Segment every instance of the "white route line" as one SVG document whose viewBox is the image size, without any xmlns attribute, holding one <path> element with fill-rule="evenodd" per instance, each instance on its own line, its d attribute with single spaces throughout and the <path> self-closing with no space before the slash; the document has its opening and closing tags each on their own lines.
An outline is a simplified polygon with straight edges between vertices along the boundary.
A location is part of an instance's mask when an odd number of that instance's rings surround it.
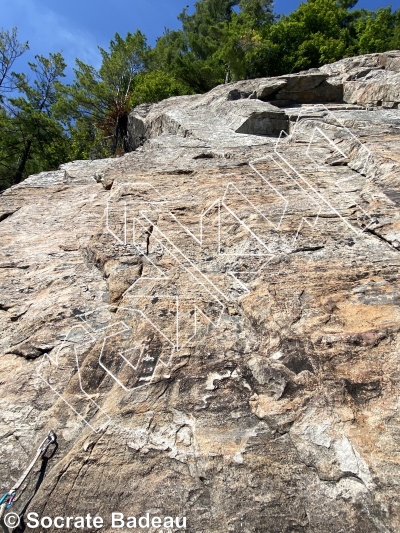
<svg viewBox="0 0 400 533">
<path fill-rule="evenodd" d="M 271 155 L 267 155 L 267 156 L 259 158 L 249 163 L 254 170 L 263 180 L 267 182 L 269 186 L 274 188 L 276 190 L 270 182 L 265 178 L 261 172 L 257 170 L 254 164 L 261 161 L 269 160 L 282 170 L 290 180 L 294 182 L 299 189 L 318 207 L 318 213 L 312 225 L 307 219 L 307 217 L 302 217 L 298 228 L 292 244 L 294 245 L 299 235 L 301 229 L 306 222 L 314 231 L 317 224 L 322 207 L 302 185 L 277 161 Z M 278 226 L 276 226 L 276 230 L 280 227 L 282 223 L 287 210 L 290 203 L 282 194 L 281 196 L 286 202 L 284 211 L 279 222 Z M 320 233 L 317 229 L 318 233 Z"/>
<path fill-rule="evenodd" d="M 158 226 L 153 226 L 153 235 L 155 230 L 160 234 L 162 238 L 166 240 L 175 251 L 182 256 L 185 261 L 196 271 L 197 271 L 200 276 L 215 289 L 215 291 L 221 295 L 224 300 L 230 301 L 230 298 L 223 294 L 206 275 L 202 273 L 199 269 L 165 234 Z M 198 279 L 196 277 L 183 263 L 179 261 L 173 253 L 168 248 L 168 252 L 175 258 L 179 265 L 183 267 L 188 273 L 192 275 L 197 282 L 204 287 L 206 291 L 210 294 L 216 299 L 212 292 Z M 151 220 L 145 214 L 145 212 L 141 212 L 142 216 L 151 223 Z M 155 237 L 158 242 L 163 243 Z M 218 301 L 222 306 L 223 304 L 219 300 Z"/>
<path fill-rule="evenodd" d="M 285 204 L 280 220 L 277 226 L 273 222 L 268 219 L 268 220 L 274 227 L 277 231 L 280 227 L 288 207 L 289 202 L 279 190 L 273 185 L 268 180 L 264 175 L 259 172 L 255 166 L 255 162 L 256 163 L 262 160 L 269 159 L 275 162 L 272 156 L 264 156 L 266 157 L 261 157 L 249 162 L 249 166 L 277 195 L 282 199 Z"/>
<path fill-rule="evenodd" d="M 119 325 L 124 328 L 104 338 L 98 360 L 99 366 L 104 369 L 123 390 L 132 391 L 151 384 L 159 364 L 168 367 L 174 354 L 189 344 L 198 332 L 198 325 L 200 316 L 210 325 L 218 328 L 226 305 L 220 300 L 232 301 L 231 297 L 226 295 L 193 262 L 160 228 L 152 219 L 153 213 L 167 215 L 198 245 L 203 247 L 205 243 L 205 219 L 212 210 L 217 208 L 217 256 L 224 257 L 232 256 L 237 260 L 244 257 L 270 257 L 255 271 L 226 270 L 226 274 L 232 277 L 246 295 L 250 293 L 249 287 L 236 276 L 240 274 L 258 274 L 261 270 L 277 253 L 272 252 L 265 241 L 250 227 L 227 205 L 229 192 L 233 189 L 251 208 L 276 230 L 280 229 L 287 213 L 290 202 L 255 165 L 262 161 L 269 161 L 281 170 L 312 203 L 318 207 L 317 215 L 312 224 L 307 217 L 302 217 L 293 241 L 297 240 L 302 227 L 306 224 L 315 231 L 324 203 L 334 213 L 357 235 L 362 233 L 352 225 L 340 213 L 306 178 L 300 171 L 291 164 L 279 150 L 279 146 L 285 136 L 290 146 L 294 140 L 295 133 L 307 108 L 303 108 L 298 115 L 291 134 L 281 131 L 274 148 L 275 158 L 272 154 L 249 161 L 249 167 L 284 203 L 278 224 L 272 221 L 231 181 L 227 183 L 222 197 L 214 201 L 199 217 L 199 238 L 181 222 L 168 207 L 173 200 L 166 200 L 154 186 L 146 182 L 130 182 L 122 184 L 118 190 L 132 188 L 135 193 L 139 187 L 144 187 L 146 193 L 153 191 L 158 200 L 137 200 L 139 215 L 153 227 L 153 237 L 161 247 L 211 298 L 211 304 L 219 312 L 217 319 L 211 318 L 194 302 L 193 316 L 194 320 L 193 333 L 186 341 L 182 343 L 179 326 L 182 300 L 179 295 L 129 295 L 133 299 L 174 299 L 176 308 L 174 334 L 172 339 L 161 330 L 145 312 L 134 307 L 119 307 L 115 305 L 106 305 L 78 316 L 83 325 L 71 328 L 56 353 L 55 359 L 49 355 L 45 355 L 44 361 L 60 370 L 60 351 L 77 341 L 67 340 L 73 332 L 81 328 L 88 340 L 77 345 L 90 347 L 109 329 L 114 329 Z M 166 362 L 160 356 L 146 377 L 138 375 L 138 384 L 142 379 L 145 383 L 128 389 L 121 381 L 105 364 L 103 358 L 106 342 L 132 329 L 122 321 L 94 329 L 88 320 L 97 312 L 114 308 L 135 314 L 144 320 L 166 340 L 172 351 Z M 221 251 L 222 229 L 221 211 L 223 207 L 267 252 L 266 254 L 252 253 L 226 253 Z M 139 247 L 136 242 L 136 228 L 141 227 L 146 233 L 147 229 L 139 218 L 133 217 L 132 243 L 128 243 L 128 203 L 123 201 L 123 217 L 122 240 L 112 229 L 110 223 L 110 199 L 106 207 L 106 229 L 119 245 L 131 245 L 139 256 L 160 274 L 159 276 L 141 276 L 123 293 L 124 297 L 133 290 L 141 280 L 166 282 L 170 279 Z M 320 167 L 311 154 L 311 147 L 318 135 L 322 136 L 343 157 L 347 156 L 321 128 L 324 123 L 319 117 L 308 117 L 319 125 L 312 130 L 305 154 L 315 164 Z M 110 422 L 111 418 L 92 398 L 83 388 L 81 369 L 76 345 L 73 345 L 74 359 L 77 366 L 80 389 L 84 395 L 97 410 L 90 420 L 100 413 Z M 324 104 L 316 107 L 322 109 L 333 117 L 358 145 L 360 152 L 366 151 L 366 159 L 361 172 L 364 172 L 372 153 Z M 41 373 L 43 361 L 37 369 L 40 378 L 96 433 L 102 429 L 95 429 L 91 424 Z M 151 356 L 145 356 L 146 347 L 142 345 L 136 365 L 129 361 L 127 354 L 137 348 L 129 348 L 118 353 L 121 358 L 135 373 L 146 358 L 155 359 Z M 336 180 L 335 184 L 345 195 L 349 195 Z M 357 204 L 358 209 L 370 219 L 372 218 Z"/>
<path fill-rule="evenodd" d="M 91 337 L 94 343 L 95 339 L 91 333 L 81 325 L 79 326 L 75 326 L 70 329 L 66 337 L 67 337 L 56 352 L 56 356 L 54 360 L 49 354 L 46 354 L 36 370 L 37 376 L 48 385 L 59 398 L 84 422 L 96 433 L 100 431 L 104 425 L 103 423 L 100 428 L 93 427 L 89 421 L 63 396 L 43 374 L 43 367 L 47 362 L 51 368 L 53 363 L 58 370 L 59 368 L 59 356 L 61 351 L 65 346 L 68 337 L 71 332 L 75 330 L 82 329 Z M 83 388 L 81 374 L 81 369 L 78 354 L 75 345 L 74 348 L 74 357 L 77 369 L 80 389 L 87 399 L 98 411 L 100 413 L 105 416 L 108 422 L 110 422 L 111 418 L 108 413 L 103 410 L 100 406 Z M 89 341 L 85 345 L 90 346 Z M 95 417 L 97 413 L 95 413 L 91 418 Z"/>
<path fill-rule="evenodd" d="M 328 114 L 349 134 L 353 141 L 355 141 L 359 147 L 361 152 L 366 151 L 367 155 L 364 165 L 361 171 L 362 174 L 365 173 L 365 169 L 372 154 L 369 148 L 359 140 L 347 126 L 333 113 L 324 105 L 320 103 L 317 107 L 324 110 Z M 309 154 L 309 149 L 314 136 L 315 130 L 318 130 L 321 135 L 338 151 L 346 158 L 346 154 L 317 126 L 316 126 L 309 142 L 306 154 L 320 169 L 321 167 Z M 340 218 L 357 234 L 365 232 L 374 221 L 362 207 L 358 203 L 356 206 L 364 215 L 370 219 L 370 223 L 357 232 L 354 227 L 348 223 L 346 219 L 339 214 Z M 293 168 L 280 152 L 278 152 L 278 146 L 281 141 L 282 137 L 280 134 L 275 145 L 274 152 L 304 181 L 311 187 L 303 176 Z M 294 126 L 292 132 L 289 136 L 284 132 L 287 137 L 289 137 L 289 143 L 293 140 L 295 132 L 299 125 L 302 114 L 307 112 L 307 108 L 302 108 L 298 115 Z M 327 124 L 317 116 L 315 117 L 309 117 L 309 121 L 323 125 Z M 330 203 L 330 202 L 317 192 L 318 196 L 338 215 L 337 211 Z M 341 192 L 348 196 L 348 194 L 337 181 L 335 184 Z"/>
<path fill-rule="evenodd" d="M 304 176 L 297 171 L 285 158 L 283 155 L 277 152 L 277 154 L 282 160 L 310 189 L 340 218 L 355 234 L 359 235 L 360 231 L 353 227 L 353 225 L 348 222 L 346 218 L 342 216 L 338 210 L 334 207 L 332 205 L 324 196 L 319 193 L 317 189 L 310 184 Z"/>
<path fill-rule="evenodd" d="M 311 145 L 314 140 L 315 134 L 317 132 L 328 141 L 329 144 L 337 151 L 341 154 L 344 159 L 348 155 L 344 153 L 320 128 L 316 126 L 314 129 L 307 147 L 306 154 L 319 168 L 320 166 L 310 154 L 310 149 Z"/>
</svg>

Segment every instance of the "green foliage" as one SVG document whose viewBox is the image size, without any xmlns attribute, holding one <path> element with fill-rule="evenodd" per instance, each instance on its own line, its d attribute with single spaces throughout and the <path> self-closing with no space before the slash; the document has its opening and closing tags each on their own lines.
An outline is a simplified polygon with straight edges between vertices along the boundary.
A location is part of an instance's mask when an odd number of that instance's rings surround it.
<svg viewBox="0 0 400 533">
<path fill-rule="evenodd" d="M 394 20 L 394 22 L 393 33 L 390 39 L 390 42 L 388 48 L 390 50 L 400 49 L 400 10 L 398 10 L 393 14 Z"/>
<path fill-rule="evenodd" d="M 196 92 L 205 92 L 224 80 L 224 75 L 225 71 L 224 67 L 214 61 L 211 55 L 208 59 L 204 53 L 201 58 L 191 49 L 185 35 L 181 32 L 175 31 L 167 33 L 158 40 L 156 46 L 152 55 L 154 68 L 162 71 L 171 73 L 179 80 L 190 87 Z"/>
<path fill-rule="evenodd" d="M 190 86 L 181 81 L 176 79 L 171 73 L 160 70 L 156 70 L 152 71 L 139 73 L 135 81 L 132 96 L 130 102 L 131 108 L 144 102 L 149 103 L 157 102 L 170 97 L 193 93 Z"/>
<path fill-rule="evenodd" d="M 262 45 L 262 35 L 273 20 L 272 7 L 272 0 L 199 0 L 195 6 L 195 12 L 189 16 L 186 8 L 178 17 L 182 24 L 182 31 L 166 32 L 158 41 L 153 55 L 157 68 L 171 71 L 176 78 L 182 80 L 197 92 L 204 92 L 225 81 L 241 79 L 253 75 L 251 57 Z"/>
<path fill-rule="evenodd" d="M 269 74 L 282 74 L 286 72 L 293 72 L 309 68 L 320 66 L 325 63 L 333 62 L 345 56 L 347 50 L 351 45 L 352 40 L 348 25 L 349 21 L 349 13 L 334 0 L 310 0 L 306 3 L 302 3 L 296 11 L 286 17 L 282 17 L 271 29 L 269 36 L 272 43 L 280 49 L 279 55 L 283 58 L 280 63 L 276 61 L 276 53 L 273 64 L 269 63 Z"/>
<path fill-rule="evenodd" d="M 11 70 L 15 62 L 29 47 L 27 42 L 21 44 L 18 40 L 17 33 L 17 28 L 14 27 L 10 32 L 3 29 L 0 30 L 0 103 L 2 95 L 7 92 L 11 92 L 14 88 L 13 80 L 11 74 Z"/>
<path fill-rule="evenodd" d="M 185 8 L 178 18 L 182 23 L 182 32 L 167 33 L 158 41 L 155 52 L 156 59 L 159 54 L 164 61 L 157 62 L 158 68 L 172 72 L 179 78 L 198 92 L 203 92 L 209 90 L 216 85 L 224 81 L 227 69 L 226 62 L 220 53 L 221 44 L 226 41 L 225 34 L 234 13 L 233 8 L 238 2 L 230 0 L 203 0 L 196 2 L 195 12 L 190 16 Z M 171 52 L 164 50 L 172 45 Z"/>
<path fill-rule="evenodd" d="M 21 95 L 8 99 L 6 107 L 2 109 L 0 124 L 0 177 L 2 184 L 17 184 L 29 174 L 38 172 L 46 168 L 55 168 L 64 161 L 68 154 L 67 146 L 68 142 L 61 124 L 54 116 L 53 109 L 58 97 L 57 81 L 64 76 L 65 63 L 60 53 L 52 54 L 47 58 L 43 56 L 36 56 L 36 62 L 29 65 L 34 76 L 33 84 L 30 84 L 25 74 L 14 75 L 15 85 Z"/>
<path fill-rule="evenodd" d="M 373 11 L 353 9 L 357 0 L 307 0 L 288 16 L 278 16 L 273 13 L 273 0 L 198 0 L 192 13 L 186 7 L 178 17 L 182 25 L 180 30 L 165 31 L 152 50 L 147 44 L 145 35 L 138 30 L 123 37 L 117 33 L 107 49 L 100 48 L 101 65 L 98 69 L 77 59 L 74 82 L 68 86 L 61 83 L 65 66 L 61 54 L 52 54 L 47 58 L 40 56 L 30 65 L 33 77 L 33 83 L 25 75 L 11 73 L 13 65 L 29 46 L 18 41 L 16 29 L 0 31 L 0 188 L 16 183 L 29 174 L 57 167 L 62 162 L 73 159 L 106 157 L 125 152 L 126 147 L 128 114 L 136 105 L 158 101 L 173 96 L 207 91 L 221 83 L 249 78 L 279 75 L 319 66 L 349 56 L 400 48 L 400 10 L 392 12 L 390 6 Z"/>
<path fill-rule="evenodd" d="M 266 42 L 266 37 L 273 21 L 272 2 L 268 0 L 242 0 L 239 4 L 240 11 L 232 16 L 230 23 L 225 25 L 223 39 L 215 54 L 216 58 L 229 69 L 229 75 L 230 81 L 235 81 L 248 78 L 256 77 L 265 73 L 261 65 L 267 52 L 265 48 Z"/>
<path fill-rule="evenodd" d="M 100 48 L 102 63 L 99 70 L 77 59 L 75 73 L 76 79 L 72 86 L 64 88 L 64 97 L 58 107 L 60 113 L 68 115 L 71 120 L 70 131 L 72 138 L 79 130 L 79 137 L 83 142 L 82 135 L 86 132 L 86 143 L 91 143 L 96 155 L 111 155 L 124 148 L 128 115 L 131 110 L 131 100 L 136 76 L 145 69 L 149 49 L 145 37 L 139 30 L 132 34 L 128 33 L 125 40 L 117 33 L 111 43 L 108 51 Z"/>
<path fill-rule="evenodd" d="M 251 28 L 259 28 L 272 23 L 274 19 L 272 8 L 273 0 L 241 0 L 239 3 L 240 10 L 238 17 L 239 21 L 244 23 Z"/>
<path fill-rule="evenodd" d="M 342 8 L 349 9 L 353 8 L 358 2 L 358 0 L 337 0 L 337 4 Z"/>
<path fill-rule="evenodd" d="M 391 12 L 391 8 L 382 8 L 374 12 L 370 12 L 363 10 L 359 12 L 359 16 L 355 23 L 355 28 L 357 33 L 358 49 L 358 53 L 363 54 L 381 52 L 391 49 L 391 44 L 395 35 L 394 32 L 396 25 L 396 20 L 397 16 Z"/>
<path fill-rule="evenodd" d="M 34 76 L 33 84 L 30 84 L 28 78 L 25 74 L 14 74 L 15 86 L 22 95 L 20 98 L 14 98 L 10 100 L 13 104 L 22 109 L 29 107 L 40 112 L 44 112 L 47 116 L 51 116 L 53 107 L 57 100 L 57 83 L 61 77 L 65 77 L 64 71 L 66 67 L 65 61 L 60 53 L 50 54 L 48 58 L 38 55 L 35 58 L 37 63 L 28 63 Z"/>
</svg>

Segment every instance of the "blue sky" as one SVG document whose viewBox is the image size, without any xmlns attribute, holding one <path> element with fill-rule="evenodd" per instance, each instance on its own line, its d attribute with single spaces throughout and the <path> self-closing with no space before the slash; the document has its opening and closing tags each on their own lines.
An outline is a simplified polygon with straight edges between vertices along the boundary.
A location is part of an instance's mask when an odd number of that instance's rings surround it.
<svg viewBox="0 0 400 533">
<path fill-rule="evenodd" d="M 16 70 L 24 70 L 23 63 L 32 59 L 35 54 L 46 55 L 50 52 L 62 52 L 69 66 L 69 75 L 76 57 L 97 67 L 99 62 L 98 44 L 106 49 L 116 31 L 123 36 L 129 31 L 133 32 L 138 28 L 146 34 L 149 44 L 154 44 L 156 37 L 162 34 L 165 27 L 170 29 L 179 28 L 177 16 L 187 4 L 193 8 L 194 2 L 186 0 L 20 0 L 0 0 L 0 28 L 10 29 L 14 26 L 18 27 L 20 40 L 29 40 L 31 51 L 20 59 L 20 63 L 15 66 Z M 275 13 L 289 13 L 300 4 L 300 0 L 275 0 Z M 389 5 L 387 0 L 359 0 L 357 7 L 372 9 Z M 400 8 L 400 0 L 390 2 L 394 9 Z"/>
</svg>

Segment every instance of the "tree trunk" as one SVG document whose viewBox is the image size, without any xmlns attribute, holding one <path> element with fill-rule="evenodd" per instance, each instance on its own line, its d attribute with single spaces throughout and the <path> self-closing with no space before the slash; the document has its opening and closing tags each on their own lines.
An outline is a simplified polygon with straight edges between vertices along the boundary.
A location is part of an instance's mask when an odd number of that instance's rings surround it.
<svg viewBox="0 0 400 533">
<path fill-rule="evenodd" d="M 227 69 L 225 79 L 225 84 L 229 83 L 230 81 L 230 69 L 229 65 L 227 65 Z"/>
<path fill-rule="evenodd" d="M 125 152 L 129 150 L 127 146 L 127 138 L 128 118 L 128 114 L 118 116 L 116 123 L 116 126 L 114 132 L 112 147 L 112 151 L 115 155 L 119 148 Z"/>
<path fill-rule="evenodd" d="M 28 160 L 32 144 L 32 140 L 28 139 L 25 145 L 20 162 L 18 168 L 14 177 L 13 183 L 16 184 L 20 183 L 22 180 L 24 171 L 25 171 L 26 164 Z"/>
</svg>

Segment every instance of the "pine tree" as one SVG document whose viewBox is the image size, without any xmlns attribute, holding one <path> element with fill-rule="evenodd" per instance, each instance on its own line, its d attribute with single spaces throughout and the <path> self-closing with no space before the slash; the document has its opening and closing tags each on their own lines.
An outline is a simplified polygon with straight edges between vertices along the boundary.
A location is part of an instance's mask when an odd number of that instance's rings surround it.
<svg viewBox="0 0 400 533">
<path fill-rule="evenodd" d="M 48 168 L 55 168 L 66 158 L 67 140 L 62 125 L 53 112 L 57 98 L 59 81 L 64 75 L 65 63 L 61 53 L 50 54 L 48 58 L 41 56 L 36 56 L 36 62 L 29 65 L 34 76 L 33 84 L 29 84 L 28 77 L 24 74 L 13 74 L 14 85 L 21 95 L 8 99 L 0 121 L 0 147 L 2 170 L 2 179 L 16 185 L 29 174 Z"/>
<path fill-rule="evenodd" d="M 72 86 L 66 89 L 64 97 L 64 110 L 73 118 L 72 135 L 76 132 L 76 121 L 87 123 L 78 127 L 80 131 L 90 132 L 93 140 L 93 131 L 96 144 L 106 140 L 105 147 L 100 150 L 100 155 L 113 155 L 119 150 L 124 150 L 126 141 L 128 115 L 132 108 L 132 97 L 136 75 L 145 70 L 149 48 L 146 42 L 146 37 L 139 30 L 133 34 L 128 33 L 124 40 L 118 33 L 110 43 L 109 51 L 99 48 L 102 58 L 102 64 L 99 70 L 77 59 L 76 79 Z"/>
<path fill-rule="evenodd" d="M 20 43 L 17 36 L 17 28 L 14 27 L 11 32 L 3 29 L 0 30 L 0 104 L 2 96 L 7 92 L 11 92 L 14 88 L 13 78 L 11 74 L 11 70 L 15 62 L 29 47 L 28 42 Z"/>
</svg>

